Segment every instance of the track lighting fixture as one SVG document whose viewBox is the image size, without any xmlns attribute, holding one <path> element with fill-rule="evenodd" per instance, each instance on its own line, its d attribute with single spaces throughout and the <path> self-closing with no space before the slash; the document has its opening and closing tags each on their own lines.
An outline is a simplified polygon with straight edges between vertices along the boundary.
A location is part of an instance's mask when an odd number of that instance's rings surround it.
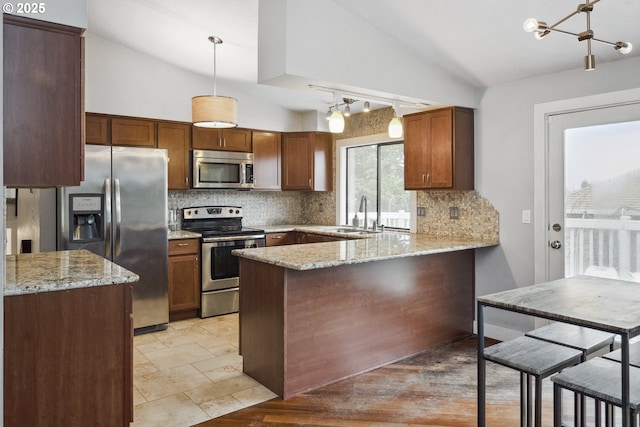
<svg viewBox="0 0 640 427">
<path fill-rule="evenodd" d="M 366 101 L 364 102 L 363 111 L 366 113 L 370 112 L 370 105 L 369 101 Z"/>
<path fill-rule="evenodd" d="M 627 54 L 631 52 L 633 48 L 632 44 L 628 42 L 610 42 L 595 38 L 590 25 L 590 14 L 593 10 L 593 5 L 601 0 L 594 0 L 592 1 L 586 0 L 586 3 L 578 5 L 576 10 L 554 24 L 549 26 L 545 23 L 532 18 L 526 19 L 523 25 L 523 29 L 528 32 L 533 32 L 536 39 L 540 40 L 553 31 L 571 35 L 577 37 L 578 41 L 587 41 L 587 54 L 584 59 L 585 61 L 585 70 L 589 71 L 595 69 L 595 55 L 592 54 L 592 41 L 596 41 L 605 44 L 611 45 L 617 51 L 622 54 Z M 580 33 L 573 33 L 556 27 L 572 17 L 581 13 L 585 13 L 587 26 L 586 30 Z"/>
</svg>

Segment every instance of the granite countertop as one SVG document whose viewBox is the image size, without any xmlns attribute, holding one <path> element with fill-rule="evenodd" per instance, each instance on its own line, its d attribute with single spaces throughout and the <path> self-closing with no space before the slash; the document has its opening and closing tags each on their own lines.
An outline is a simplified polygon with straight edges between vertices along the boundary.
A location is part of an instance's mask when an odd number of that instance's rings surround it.
<svg viewBox="0 0 640 427">
<path fill-rule="evenodd" d="M 183 230 L 179 230 L 175 231 L 170 231 L 168 235 L 168 239 L 171 240 L 184 239 L 201 238 L 201 234 L 189 231 Z"/>
<path fill-rule="evenodd" d="M 258 248 L 233 250 L 233 254 L 241 257 L 296 270 L 308 270 L 375 261 L 464 250 L 498 245 L 500 241 L 466 238 L 436 236 L 421 234 L 413 234 L 387 231 L 380 233 L 361 234 L 336 232 L 337 226 L 268 226 L 263 228 L 268 232 L 300 231 L 339 236 L 349 240 L 330 242 L 277 246 Z"/>
<path fill-rule="evenodd" d="M 62 251 L 27 254 L 11 255 L 6 256 L 6 282 L 4 292 L 4 296 L 10 296 L 98 286 L 104 286 L 125 283 L 131 283 L 139 281 L 138 275 L 106 259 L 85 250 L 75 250 L 73 251 Z"/>
</svg>

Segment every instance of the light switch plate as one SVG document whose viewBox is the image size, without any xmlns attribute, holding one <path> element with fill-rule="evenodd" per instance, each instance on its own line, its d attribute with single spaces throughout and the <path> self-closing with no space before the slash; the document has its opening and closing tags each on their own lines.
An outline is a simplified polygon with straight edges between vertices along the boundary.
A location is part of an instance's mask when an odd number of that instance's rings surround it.
<svg viewBox="0 0 640 427">
<path fill-rule="evenodd" d="M 426 207 L 417 207 L 417 216 L 420 217 L 426 217 Z"/>
<path fill-rule="evenodd" d="M 522 223 L 525 224 L 530 224 L 531 222 L 531 211 L 529 210 L 522 210 Z"/>
</svg>

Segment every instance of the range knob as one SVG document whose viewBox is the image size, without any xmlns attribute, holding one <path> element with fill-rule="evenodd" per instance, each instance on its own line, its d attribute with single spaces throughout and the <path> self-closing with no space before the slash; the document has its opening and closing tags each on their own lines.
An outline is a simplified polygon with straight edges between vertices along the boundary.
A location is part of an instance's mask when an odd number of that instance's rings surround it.
<svg viewBox="0 0 640 427">
<path fill-rule="evenodd" d="M 234 212 L 237 214 L 241 213 L 240 212 L 240 210 L 238 209 Z"/>
<path fill-rule="evenodd" d="M 231 214 L 233 214 L 233 209 L 230 209 L 229 212 Z"/>
<path fill-rule="evenodd" d="M 194 211 L 194 215 L 198 215 L 198 210 L 194 210 L 193 213 Z"/>
</svg>

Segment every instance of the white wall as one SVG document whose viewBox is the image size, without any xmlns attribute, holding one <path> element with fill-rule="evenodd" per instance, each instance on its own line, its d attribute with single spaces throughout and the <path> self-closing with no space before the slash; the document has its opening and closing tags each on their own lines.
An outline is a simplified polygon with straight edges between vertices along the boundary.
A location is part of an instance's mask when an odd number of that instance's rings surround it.
<svg viewBox="0 0 640 427">
<path fill-rule="evenodd" d="M 478 250 L 476 258 L 476 294 L 480 295 L 534 284 L 534 264 L 543 260 L 534 260 L 534 224 L 521 224 L 521 213 L 523 209 L 534 210 L 534 106 L 538 104 L 640 87 L 640 58 L 636 57 L 598 65 L 595 71 L 586 72 L 582 69 L 490 87 L 485 91 L 476 114 L 476 189 L 494 205 L 500 214 L 500 247 Z M 505 314 L 497 310 L 488 310 L 485 321 L 489 323 L 488 333 L 492 325 L 526 332 L 533 326 L 532 321 L 519 316 Z M 534 212 L 536 216 L 542 213 Z"/>
<path fill-rule="evenodd" d="M 191 122 L 191 97 L 199 95 L 211 94 L 213 86 L 213 79 L 189 72 L 159 60 L 106 40 L 88 32 L 84 35 L 86 39 L 85 60 L 85 111 L 93 112 Z M 256 129 L 279 130 L 301 130 L 302 124 L 301 115 L 282 108 L 270 103 L 266 100 L 254 97 L 243 91 L 242 86 L 217 79 L 217 94 L 238 98 L 238 126 Z"/>
</svg>

